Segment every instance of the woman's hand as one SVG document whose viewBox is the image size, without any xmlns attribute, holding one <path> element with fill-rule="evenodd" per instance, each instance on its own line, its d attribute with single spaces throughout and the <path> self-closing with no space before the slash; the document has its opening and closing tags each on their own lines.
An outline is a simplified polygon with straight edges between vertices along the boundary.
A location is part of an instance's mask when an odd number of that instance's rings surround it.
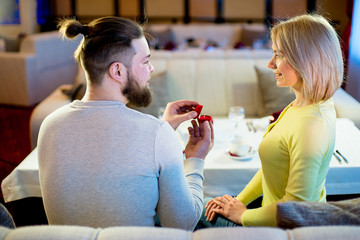
<svg viewBox="0 0 360 240">
<path fill-rule="evenodd" d="M 208 218 L 205 220 L 210 221 L 211 221 L 215 218 L 216 214 L 213 210 L 215 208 L 219 209 L 220 208 L 214 201 L 214 199 L 210 199 L 212 200 L 208 201 L 205 207 L 206 208 L 205 215 Z"/>
<path fill-rule="evenodd" d="M 196 120 L 191 120 L 192 126 L 193 127 L 189 127 L 189 140 L 185 148 L 185 154 L 186 158 L 196 157 L 197 158 L 205 159 L 206 156 L 213 146 L 214 142 L 214 134 L 212 124 L 211 122 L 207 121 L 198 124 Z"/>
<path fill-rule="evenodd" d="M 181 100 L 177 101 L 168 103 L 165 110 L 163 115 L 162 120 L 166 121 L 171 125 L 174 130 L 176 130 L 179 125 L 183 122 L 197 117 L 197 112 L 193 111 L 195 106 L 199 105 L 199 103 L 195 101 Z"/>
<path fill-rule="evenodd" d="M 247 209 L 245 205 L 240 201 L 235 198 L 230 196 L 231 195 L 225 195 L 222 197 L 218 197 L 211 200 L 207 205 L 208 206 L 209 205 L 209 212 L 207 208 L 206 215 L 209 219 L 213 220 L 213 213 L 220 214 L 222 215 L 233 222 L 239 225 L 242 225 L 241 218 L 243 214 Z M 212 201 L 211 205 L 210 205 L 208 204 Z"/>
</svg>

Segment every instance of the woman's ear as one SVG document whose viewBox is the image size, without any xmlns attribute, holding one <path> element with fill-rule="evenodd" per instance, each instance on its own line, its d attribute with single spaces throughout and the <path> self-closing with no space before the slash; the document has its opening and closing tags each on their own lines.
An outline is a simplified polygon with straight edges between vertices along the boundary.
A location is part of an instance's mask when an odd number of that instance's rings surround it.
<svg viewBox="0 0 360 240">
<path fill-rule="evenodd" d="M 127 78 L 127 73 L 126 68 L 122 63 L 118 62 L 115 62 L 111 64 L 109 68 L 109 73 L 110 77 L 116 81 L 120 82 L 121 83 L 125 82 Z"/>
</svg>

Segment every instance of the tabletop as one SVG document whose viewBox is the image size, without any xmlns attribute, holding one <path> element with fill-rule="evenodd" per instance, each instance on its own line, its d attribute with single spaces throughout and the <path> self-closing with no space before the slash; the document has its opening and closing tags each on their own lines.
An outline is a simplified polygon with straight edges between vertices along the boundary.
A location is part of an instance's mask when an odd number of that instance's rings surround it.
<svg viewBox="0 0 360 240">
<path fill-rule="evenodd" d="M 236 160 L 229 155 L 227 150 L 235 130 L 234 125 L 225 117 L 223 118 L 215 118 L 214 123 L 214 129 L 215 141 L 214 146 L 205 160 L 204 179 L 204 195 L 213 197 L 226 194 L 233 195 L 237 195 L 244 188 L 261 166 L 260 159 L 257 152 L 251 158 L 247 158 L 243 160 Z M 338 118 L 336 126 L 336 135 L 335 150 L 337 150 L 348 160 L 348 164 L 340 157 L 341 162 L 333 155 L 326 181 L 326 186 L 327 194 L 331 195 L 344 194 L 353 194 L 360 193 L 360 131 L 351 120 Z M 245 119 L 242 127 L 240 131 L 253 145 L 257 149 L 267 128 L 269 122 L 268 118 L 258 118 L 256 119 Z M 182 139 L 182 145 L 187 141 L 186 134 L 189 123 L 184 123 L 178 128 L 179 135 Z M 245 126 L 246 122 L 251 122 L 256 129 L 256 133 Z"/>
<path fill-rule="evenodd" d="M 260 160 L 257 152 L 249 158 L 240 160 L 233 159 L 228 155 L 227 150 L 230 140 L 234 133 L 234 127 L 230 121 L 226 118 L 214 118 L 214 127 L 215 141 L 213 149 L 209 153 L 205 160 L 204 177 L 204 195 L 213 197 L 225 194 L 236 195 L 242 190 L 261 166 Z M 346 157 L 349 163 L 342 162 L 340 163 L 335 156 L 332 157 L 326 183 L 327 194 L 333 195 L 338 194 L 351 194 L 360 193 L 360 131 L 351 120 L 345 119 L 337 119 L 336 141 L 335 148 Z M 1 186 L 5 202 L 8 202 L 28 197 L 41 197 L 41 192 L 39 182 L 39 178 L 37 154 L 37 147 L 3 180 Z M 246 119 L 240 130 L 252 144 L 256 150 L 267 127 L 268 119 L 263 118 L 261 119 Z M 185 144 L 187 137 L 187 126 L 191 123 L 187 122 L 180 125 L 177 131 L 181 143 Z M 257 132 L 251 131 L 245 126 L 246 122 L 252 122 Z"/>
</svg>

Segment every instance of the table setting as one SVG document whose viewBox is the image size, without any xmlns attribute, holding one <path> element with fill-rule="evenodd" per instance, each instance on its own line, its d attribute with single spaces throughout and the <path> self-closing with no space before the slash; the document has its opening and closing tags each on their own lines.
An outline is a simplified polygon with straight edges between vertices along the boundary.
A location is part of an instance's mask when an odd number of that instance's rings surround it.
<svg viewBox="0 0 360 240">
<path fill-rule="evenodd" d="M 233 195 L 237 195 L 246 185 L 260 168 L 261 164 L 258 152 L 258 147 L 271 120 L 271 116 L 267 116 L 262 118 L 246 118 L 244 111 L 239 108 L 234 118 L 234 113 L 224 116 L 210 118 L 213 120 L 214 134 L 214 146 L 205 159 L 204 172 L 204 196 L 214 197 L 226 194 Z M 336 124 L 336 139 L 334 151 L 326 181 L 327 195 L 352 194 L 356 194 L 360 193 L 360 131 L 351 120 L 344 118 L 338 118 Z M 23 161 L 20 165 L 15 168 L 3 181 L 1 186 L 5 202 L 8 202 L 29 197 L 41 197 L 41 192 L 39 182 L 39 176 L 37 148 L 35 148 Z M 181 124 L 176 131 L 179 137 L 180 142 L 184 148 L 188 140 L 188 128 L 191 124 L 190 120 Z M 238 156 L 231 156 L 229 152 L 236 154 Z"/>
<path fill-rule="evenodd" d="M 213 197 L 226 194 L 235 195 L 239 193 L 246 185 L 260 168 L 261 164 L 258 152 L 259 145 L 272 119 L 272 115 L 261 118 L 246 118 L 244 111 L 236 105 L 233 110 L 229 109 L 229 116 L 214 117 L 214 146 L 205 159 L 204 176 L 204 190 L 205 196 Z M 330 162 L 330 166 L 326 182 L 327 193 L 331 195 L 338 194 L 353 194 L 360 193 L 360 131 L 351 120 L 338 118 L 337 121 L 335 147 L 333 156 Z M 190 126 L 190 122 L 186 122 L 179 126 L 178 131 L 180 142 L 185 146 L 188 138 L 187 127 Z M 240 146 L 246 145 L 252 148 L 244 153 L 235 150 L 235 154 L 240 153 L 240 156 L 233 156 L 229 154 L 229 150 L 236 149 L 237 140 Z"/>
<path fill-rule="evenodd" d="M 245 187 L 261 166 L 260 159 L 258 155 L 258 148 L 264 134 L 272 118 L 270 115 L 263 118 L 246 118 L 244 108 L 240 106 L 230 106 L 228 116 L 214 117 L 213 123 L 214 135 L 214 145 L 212 149 L 208 154 L 205 160 L 204 173 L 204 195 L 213 197 L 225 194 L 235 195 Z M 187 128 L 192 124 L 188 121 L 181 124 L 177 130 L 181 144 L 185 147 L 188 140 L 188 135 Z"/>
<path fill-rule="evenodd" d="M 245 119 L 245 111 L 243 107 L 239 106 L 231 106 L 229 109 L 229 113 L 228 117 L 215 117 L 213 125 L 215 138 L 213 149 L 209 152 L 205 165 L 211 166 L 207 162 L 210 161 L 217 161 L 213 159 L 223 158 L 221 161 L 231 160 L 236 161 L 249 161 L 258 159 L 258 147 L 266 130 L 272 118 L 271 115 L 263 118 Z M 180 141 L 185 148 L 188 139 L 188 135 L 187 128 L 192 124 L 188 121 L 180 125 L 177 131 Z"/>
</svg>

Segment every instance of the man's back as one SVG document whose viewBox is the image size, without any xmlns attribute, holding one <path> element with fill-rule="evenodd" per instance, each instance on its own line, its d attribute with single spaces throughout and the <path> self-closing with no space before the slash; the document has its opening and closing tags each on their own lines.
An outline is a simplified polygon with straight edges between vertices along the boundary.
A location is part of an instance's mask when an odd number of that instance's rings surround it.
<svg viewBox="0 0 360 240">
<path fill-rule="evenodd" d="M 179 174 L 185 175 L 182 159 L 182 149 L 176 138 L 174 130 L 166 123 L 150 116 L 128 109 L 123 103 L 114 101 L 94 101 L 86 102 L 76 101 L 52 114 L 45 120 L 41 128 L 39 142 L 39 157 L 40 181 L 46 213 L 50 224 L 71 224 L 101 227 L 120 225 L 137 225 L 154 226 L 153 218 L 157 207 L 163 212 L 162 217 L 177 212 L 172 205 L 192 206 L 196 212 L 193 197 L 190 192 L 185 177 L 179 179 Z M 176 220 L 169 219 L 169 225 L 177 227 Z M 182 195 L 177 200 L 174 193 Z M 198 195 L 202 194 L 201 188 Z M 201 174 L 197 178 L 201 179 Z"/>
<path fill-rule="evenodd" d="M 189 100 L 180 100 L 167 104 L 162 121 L 155 118 L 127 108 L 125 103 L 140 107 L 148 107 L 152 100 L 152 94 L 149 81 L 154 68 L 149 59 L 151 55 L 142 27 L 135 22 L 122 17 L 103 17 L 94 20 L 87 24 L 83 24 L 73 19 L 64 19 L 59 24 L 62 36 L 72 39 L 80 34 L 84 37 L 73 56 L 84 69 L 87 82 L 86 92 L 83 98 L 59 109 L 46 118 L 40 128 L 38 145 L 40 185 L 46 213 L 50 224 L 70 224 L 100 227 L 125 225 L 144 226 L 153 226 L 155 213 L 158 215 L 162 226 L 193 230 L 202 213 L 203 203 L 203 192 L 202 188 L 204 161 L 213 144 L 214 136 L 211 123 L 192 120 L 189 129 L 189 140 L 183 152 L 174 130 L 183 122 L 197 117 L 198 113 L 192 110 L 200 103 Z"/>
</svg>

